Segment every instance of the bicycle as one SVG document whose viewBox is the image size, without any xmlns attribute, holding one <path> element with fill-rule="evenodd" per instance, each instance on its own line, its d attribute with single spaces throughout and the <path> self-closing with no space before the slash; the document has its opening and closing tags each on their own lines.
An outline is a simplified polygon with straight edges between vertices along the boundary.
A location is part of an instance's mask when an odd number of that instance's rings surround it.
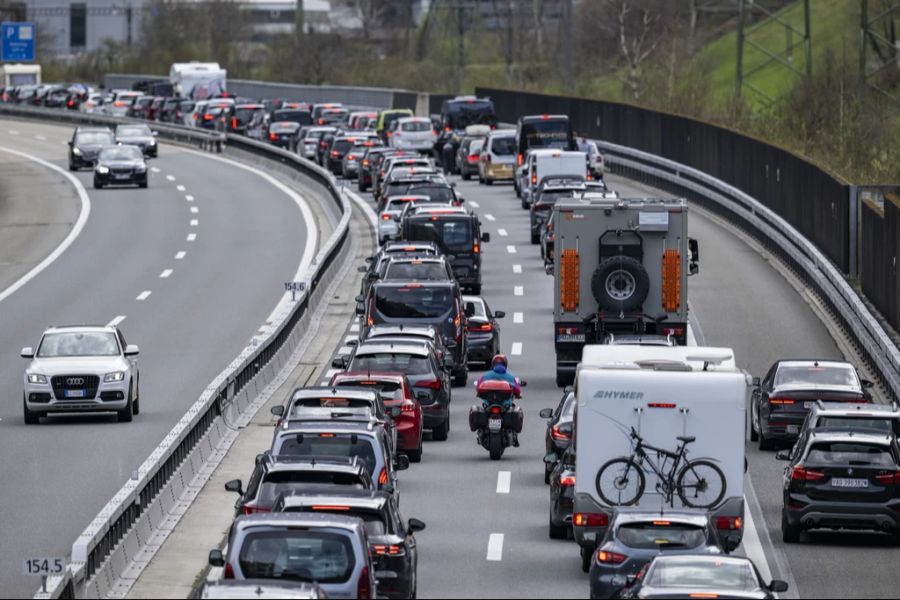
<svg viewBox="0 0 900 600">
<path fill-rule="evenodd" d="M 695 437 L 678 436 L 679 445 L 675 452 L 648 445 L 632 427 L 630 437 L 637 442 L 631 455 L 615 458 L 607 462 L 599 469 L 595 483 L 598 494 L 608 505 L 629 506 L 638 502 L 644 493 L 646 484 L 644 464 L 657 476 L 656 490 L 663 495 L 667 503 L 672 507 L 675 491 L 685 506 L 708 509 L 716 506 L 724 497 L 726 489 L 725 476 L 719 467 L 708 459 L 687 460 L 687 445 L 696 441 Z M 658 464 L 647 454 L 647 450 L 655 452 L 658 460 L 662 457 Z M 668 459 L 673 459 L 668 471 L 664 473 Z"/>
</svg>

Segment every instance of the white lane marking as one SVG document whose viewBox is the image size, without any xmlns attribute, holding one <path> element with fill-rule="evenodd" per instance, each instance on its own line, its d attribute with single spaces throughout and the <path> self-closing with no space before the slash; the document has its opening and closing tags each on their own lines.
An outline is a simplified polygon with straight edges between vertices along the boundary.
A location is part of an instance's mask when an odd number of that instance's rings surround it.
<svg viewBox="0 0 900 600">
<path fill-rule="evenodd" d="M 168 278 L 172 275 L 173 271 L 172 269 L 166 269 L 160 274 L 159 278 Z"/>
<path fill-rule="evenodd" d="M 524 343 L 518 342 L 514 342 L 512 345 L 511 351 L 511 355 L 515 356 L 520 355 L 522 354 L 523 344 Z"/>
<path fill-rule="evenodd" d="M 491 214 L 485 214 L 485 219 L 488 221 L 493 222 L 496 220 L 494 216 Z"/>
<path fill-rule="evenodd" d="M 24 275 L 0 293 L 0 303 L 14 293 L 43 271 L 59 258 L 77 238 L 83 230 L 91 211 L 91 203 L 90 198 L 83 184 L 74 175 L 51 163 L 26 153 L 0 146 L 0 150 L 35 162 L 58 173 L 67 179 L 75 188 L 81 205 L 79 214 L 74 225 L 64 240 L 43 260 Z"/>
<path fill-rule="evenodd" d="M 190 226 L 193 227 L 197 227 L 199 224 L 199 220 L 195 219 L 191 219 L 193 220 L 190 220 Z"/>
<path fill-rule="evenodd" d="M 160 173 L 160 169 L 157 167 L 151 167 L 151 172 L 155 174 Z"/>
<path fill-rule="evenodd" d="M 186 251 L 180 251 L 175 255 L 175 259 L 178 260 L 182 260 L 186 255 Z"/>
<path fill-rule="evenodd" d="M 744 534 L 742 540 L 742 544 L 747 557 L 751 559 L 757 567 L 765 581 L 772 581 L 772 576 L 770 568 L 752 516 L 752 512 L 748 506 L 745 512 L 745 523 Z"/>
<path fill-rule="evenodd" d="M 176 186 L 177 191 L 181 192 L 185 192 L 186 190 L 185 186 L 180 184 Z"/>
<path fill-rule="evenodd" d="M 344 344 L 346 345 L 347 343 L 358 339 L 358 337 L 354 335 L 347 335 L 344 340 Z"/>
<path fill-rule="evenodd" d="M 189 235 L 188 233 L 187 240 L 188 242 L 192 242 L 196 240 L 197 238 L 197 234 L 195 233 L 190 233 Z"/>
<path fill-rule="evenodd" d="M 194 202 L 195 199 L 193 195 L 186 195 L 185 197 L 186 201 L 190 202 Z"/>
<path fill-rule="evenodd" d="M 20 135 L 20 132 L 16 130 L 9 130 L 9 134 L 12 135 L 16 136 Z"/>
<path fill-rule="evenodd" d="M 514 273 L 517 274 L 521 274 L 522 272 L 522 265 L 518 264 L 514 264 L 512 267 Z"/>
<path fill-rule="evenodd" d="M 109 322 L 106 326 L 109 327 L 114 327 L 119 325 L 120 324 L 127 318 L 126 315 L 121 315 L 117 316 Z"/>
<path fill-rule="evenodd" d="M 489 561 L 501 561 L 502 557 L 504 537 L 504 534 L 498 533 L 493 533 L 489 536 L 486 560 Z"/>
<path fill-rule="evenodd" d="M 523 296 L 524 294 L 524 286 L 515 286 L 514 289 L 514 295 L 517 296 Z"/>
<path fill-rule="evenodd" d="M 335 369 L 331 368 L 333 369 L 328 369 L 325 374 L 326 378 L 326 386 L 328 381 L 332 378 L 332 376 L 340 371 L 339 369 Z"/>
<path fill-rule="evenodd" d="M 353 332 L 357 333 L 360 331 L 360 327 L 359 323 L 353 323 L 350 327 L 350 331 Z"/>
<path fill-rule="evenodd" d="M 470 205 L 475 208 L 480 208 L 480 204 L 478 202 L 474 201 L 469 201 L 469 205 Z"/>
<path fill-rule="evenodd" d="M 508 236 L 508 232 L 505 229 L 501 228 L 502 229 L 498 229 L 498 233 L 501 237 L 505 237 Z"/>
<path fill-rule="evenodd" d="M 514 312 L 513 317 L 513 322 L 516 324 L 520 324 L 524 323 L 524 313 L 522 312 Z"/>
<path fill-rule="evenodd" d="M 508 253 L 512 254 L 516 254 L 517 252 L 517 250 L 515 246 L 513 245 L 507 245 L 507 249 Z"/>
<path fill-rule="evenodd" d="M 143 301 L 147 299 L 151 294 L 152 292 L 148 290 L 146 290 L 137 296 L 136 300 L 139 301 Z"/>
<path fill-rule="evenodd" d="M 171 175 L 167 175 L 166 178 L 169 181 L 175 181 L 175 177 Z"/>
<path fill-rule="evenodd" d="M 340 355 L 347 355 L 351 354 L 352 350 L 353 349 L 349 346 L 343 346 L 338 350 L 337 354 Z"/>
<path fill-rule="evenodd" d="M 190 208 L 190 212 L 193 214 L 197 214 L 199 212 L 199 208 L 195 206 L 191 206 Z"/>
<path fill-rule="evenodd" d="M 35 139 L 42 141 L 46 141 L 47 140 L 46 136 L 41 135 L 37 135 L 36 134 Z"/>
<path fill-rule="evenodd" d="M 498 478 L 496 490 L 496 493 L 501 494 L 509 494 L 511 485 L 511 471 L 498 471 Z"/>
</svg>

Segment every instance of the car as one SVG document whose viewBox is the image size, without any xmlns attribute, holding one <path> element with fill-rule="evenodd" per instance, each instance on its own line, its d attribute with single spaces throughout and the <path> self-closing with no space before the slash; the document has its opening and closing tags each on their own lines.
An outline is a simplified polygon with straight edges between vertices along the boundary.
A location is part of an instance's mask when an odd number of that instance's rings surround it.
<svg viewBox="0 0 900 600">
<path fill-rule="evenodd" d="M 136 185 L 141 188 L 148 188 L 148 182 L 147 167 L 143 152 L 138 146 L 122 145 L 104 148 L 99 154 L 94 167 L 93 185 L 95 189 L 101 189 L 108 185 Z"/>
<path fill-rule="evenodd" d="M 405 117 L 397 120 L 390 139 L 392 147 L 407 150 L 432 153 L 437 136 L 430 119 L 426 117 Z"/>
<path fill-rule="evenodd" d="M 241 581 L 251 579 L 315 581 L 325 592 L 329 598 L 376 598 L 375 561 L 369 554 L 365 523 L 359 518 L 328 514 L 272 513 L 239 516 L 232 524 L 226 543 L 227 554 L 216 548 L 209 553 L 209 565 L 224 568 L 224 578 Z"/>
<path fill-rule="evenodd" d="M 412 463 L 421 462 L 423 449 L 423 413 L 414 393 L 412 386 L 407 377 L 401 373 L 380 373 L 368 372 L 364 373 L 342 372 L 333 375 L 329 385 L 341 388 L 359 388 L 376 390 L 383 399 L 385 409 L 389 412 L 396 430 L 396 448 L 407 455 Z"/>
<path fill-rule="evenodd" d="M 79 127 L 74 130 L 72 138 L 68 143 L 69 147 L 69 156 L 68 163 L 70 172 L 85 167 L 93 167 L 102 149 L 115 145 L 115 135 L 109 128 L 99 128 Z"/>
<path fill-rule="evenodd" d="M 557 200 L 561 198 L 570 198 L 578 192 L 584 190 L 583 181 L 564 179 L 546 179 L 536 192 L 534 201 L 530 205 L 530 238 L 532 244 L 539 244 L 541 229 L 546 226 Z"/>
<path fill-rule="evenodd" d="M 197 126 L 204 129 L 225 132 L 227 129 L 236 103 L 234 98 L 214 98 L 207 101 L 203 108 L 197 121 Z"/>
<path fill-rule="evenodd" d="M 302 135 L 298 135 L 298 140 L 295 150 L 304 158 L 315 161 L 317 157 L 318 146 L 322 137 L 326 134 L 335 132 L 337 128 L 331 127 L 309 127 L 303 129 Z"/>
<path fill-rule="evenodd" d="M 900 437 L 900 408 L 895 401 L 888 405 L 849 403 L 845 404 L 817 401 L 810 409 L 805 420 L 796 443 L 800 445 L 805 445 L 807 436 L 816 431 L 855 431 L 891 433 Z"/>
<path fill-rule="evenodd" d="M 409 109 L 387 109 L 381 111 L 378 116 L 376 123 L 375 130 L 378 135 L 386 145 L 390 145 L 390 138 L 388 134 L 391 128 L 392 123 L 399 119 L 414 116 L 413 111 Z"/>
<path fill-rule="evenodd" d="M 319 491 L 338 494 L 353 490 L 375 490 L 376 486 L 372 479 L 367 463 L 357 456 L 351 458 L 325 455 L 309 457 L 278 457 L 266 452 L 257 456 L 254 469 L 245 490 L 240 479 L 229 480 L 225 485 L 225 490 L 239 495 L 235 505 L 235 515 L 270 512 L 280 494 L 293 490 L 298 490 L 308 493 Z"/>
<path fill-rule="evenodd" d="M 561 458 L 557 459 L 556 454 L 548 454 L 545 458 L 545 464 L 553 466 L 549 477 L 550 491 L 550 512 L 548 530 L 548 534 L 551 539 L 568 539 L 571 533 L 574 508 L 574 501 L 576 477 L 575 468 L 575 450 L 573 446 L 569 446 L 563 453 Z"/>
<path fill-rule="evenodd" d="M 265 105 L 260 103 L 247 103 L 245 104 L 235 104 L 233 111 L 228 127 L 229 132 L 239 134 L 246 134 L 249 126 L 256 114 L 265 115 Z"/>
<path fill-rule="evenodd" d="M 169 97 L 164 100 L 158 114 L 158 121 L 171 123 L 175 122 L 175 112 L 181 101 L 181 99 L 177 97 Z"/>
<path fill-rule="evenodd" d="M 384 265 L 392 256 L 403 255 L 412 257 L 423 256 L 440 256 L 441 252 L 433 242 L 388 242 L 383 245 L 378 253 L 366 259 L 367 265 L 358 267 L 358 271 L 364 274 L 361 281 L 360 298 L 357 299 L 357 311 L 364 311 L 363 299 L 367 298 L 371 285 L 377 281 Z"/>
<path fill-rule="evenodd" d="M 362 341 L 374 341 L 389 338 L 400 338 L 411 340 L 421 340 L 428 341 L 435 349 L 438 359 L 442 362 L 449 353 L 438 327 L 434 326 L 420 326 L 399 324 L 401 325 L 374 325 L 366 327 L 364 332 L 365 336 Z"/>
<path fill-rule="evenodd" d="M 104 94 L 97 92 L 90 92 L 84 100 L 79 104 L 77 109 L 81 112 L 88 114 L 96 114 L 102 112 L 102 107 Z"/>
<path fill-rule="evenodd" d="M 413 202 L 427 202 L 430 197 L 421 195 L 417 196 L 407 195 L 401 195 L 399 196 L 392 196 L 385 198 L 384 207 L 379 214 L 378 223 L 378 236 L 379 244 L 383 244 L 390 240 L 395 240 L 399 235 L 399 222 L 402 211 L 404 205 Z"/>
<path fill-rule="evenodd" d="M 516 148 L 515 147 L 516 139 L 514 130 L 500 130 L 491 132 L 485 140 L 479 159 L 478 172 L 479 183 L 490 185 L 497 181 L 512 181 L 514 177 Z"/>
<path fill-rule="evenodd" d="M 891 534 L 895 540 L 900 540 L 900 462 L 900 449 L 894 434 L 881 432 L 814 430 L 804 438 L 804 445 L 796 444 L 792 450 L 783 450 L 776 453 L 776 459 L 788 461 L 783 480 L 783 501 L 781 525 L 782 538 L 785 543 L 798 543 L 802 533 L 812 529 L 873 530 Z"/>
<path fill-rule="evenodd" d="M 423 427 L 432 431 L 432 439 L 438 441 L 446 441 L 450 427 L 450 417 L 449 406 L 451 398 L 451 382 L 445 365 L 441 363 L 434 349 L 420 344 L 380 343 L 378 339 L 358 345 L 349 358 L 334 359 L 333 367 L 351 372 L 397 372 L 405 374 L 415 390 L 417 399 L 423 411 Z"/>
<path fill-rule="evenodd" d="M 611 598 L 626 585 L 629 577 L 633 577 L 654 558 L 664 552 L 666 556 L 689 555 L 721 555 L 722 551 L 716 531 L 705 512 L 686 512 L 620 508 L 614 514 L 604 536 L 593 555 L 589 573 L 590 598 Z"/>
<path fill-rule="evenodd" d="M 343 125 L 346 121 L 349 114 L 349 110 L 345 108 L 327 108 L 321 112 L 319 119 L 315 123 L 319 125 Z"/>
<path fill-rule="evenodd" d="M 339 129 L 337 129 L 333 132 L 327 132 L 320 138 L 318 147 L 317 148 L 316 162 L 324 168 L 331 147 L 334 142 L 335 138 L 343 135 L 343 132 Z"/>
<path fill-rule="evenodd" d="M 270 118 L 270 122 L 292 122 L 296 123 L 300 126 L 309 126 L 313 125 L 313 120 L 309 110 L 301 107 L 295 107 L 282 105 L 282 107 L 271 112 Z"/>
<path fill-rule="evenodd" d="M 624 333 L 608 333 L 604 338 L 602 343 L 609 345 L 628 345 L 673 347 L 677 345 L 677 340 L 673 334 L 646 334 Z"/>
<path fill-rule="evenodd" d="M 125 116 L 141 119 L 148 119 L 150 106 L 155 98 L 149 95 L 142 95 L 135 98 L 132 103 L 128 107 Z"/>
<path fill-rule="evenodd" d="M 240 599 L 253 597 L 258 599 L 269 598 L 314 599 L 328 598 L 322 587 L 313 582 L 283 580 L 279 581 L 268 579 L 248 579 L 240 581 L 226 579 L 213 582 L 208 581 L 203 584 L 197 597 L 203 600 L 212 599 Z"/>
<path fill-rule="evenodd" d="M 21 350 L 21 356 L 31 361 L 26 368 L 24 376 L 23 411 L 25 424 L 38 424 L 41 418 L 51 414 L 85 412 L 115 412 L 119 422 L 130 422 L 140 411 L 140 374 L 137 361 L 139 346 L 127 344 L 121 331 L 115 326 L 64 326 L 48 328 L 43 334 L 37 348 L 26 347 Z"/>
<path fill-rule="evenodd" d="M 311 110 L 311 115 L 314 120 L 317 124 L 324 111 L 330 109 L 339 108 L 343 108 L 343 103 L 317 103 L 312 105 Z"/>
<path fill-rule="evenodd" d="M 468 180 L 474 175 L 478 175 L 479 162 L 481 154 L 485 141 L 484 137 L 476 137 L 464 136 L 457 152 L 457 169 L 463 180 Z"/>
<path fill-rule="evenodd" d="M 349 113 L 347 119 L 348 129 L 355 130 L 365 130 L 368 124 L 375 121 L 378 116 L 378 112 L 368 111 L 358 111 Z"/>
<path fill-rule="evenodd" d="M 540 411 L 539 416 L 547 421 L 545 437 L 545 451 L 548 456 L 552 454 L 556 460 L 552 462 L 545 461 L 544 481 L 549 484 L 551 472 L 556 461 L 561 460 L 564 452 L 570 447 L 574 428 L 575 411 L 577 403 L 576 397 L 571 387 L 566 387 L 556 408 L 545 408 Z"/>
<path fill-rule="evenodd" d="M 677 598 L 722 598 L 771 599 L 788 590 L 788 583 L 775 579 L 766 585 L 752 560 L 743 557 L 714 555 L 677 555 L 659 554 L 637 575 L 627 579 L 627 586 L 619 594 L 620 598 L 644 598 L 648 599 Z"/>
<path fill-rule="evenodd" d="M 469 363 L 483 363 L 488 369 L 492 359 L 500 351 L 500 327 L 497 321 L 505 317 L 505 311 L 493 311 L 482 296 L 464 295 L 462 299 L 467 317 L 468 338 L 467 359 Z"/>
<path fill-rule="evenodd" d="M 750 402 L 750 440 L 758 443 L 761 450 L 772 449 L 778 442 L 792 442 L 796 440 L 809 408 L 818 400 L 826 402 L 853 402 L 868 403 L 870 399 L 867 390 L 872 387 L 872 383 L 861 379 L 853 365 L 845 361 L 818 359 L 805 360 L 780 360 L 775 362 L 763 379 L 754 378 Z"/>
<path fill-rule="evenodd" d="M 269 143 L 277 147 L 288 149 L 291 148 L 294 137 L 301 126 L 294 121 L 287 121 L 283 122 L 269 122 L 267 138 Z"/>
<path fill-rule="evenodd" d="M 401 281 L 405 282 L 424 281 L 454 281 L 452 269 L 449 263 L 444 256 L 428 257 L 412 257 L 400 255 L 391 257 L 384 265 L 379 275 L 379 281 Z"/>
<path fill-rule="evenodd" d="M 418 551 L 414 533 L 425 530 L 425 523 L 417 519 L 410 519 L 407 524 L 401 516 L 396 498 L 383 492 L 360 491 L 333 495 L 293 493 L 284 494 L 276 503 L 274 510 L 281 513 L 334 514 L 361 519 L 365 524 L 369 547 L 369 554 L 373 557 L 378 575 L 378 597 L 397 598 L 417 598 L 417 573 Z"/>
<path fill-rule="evenodd" d="M 441 176 L 428 167 L 417 169 L 408 169 L 394 170 L 397 172 L 388 180 L 383 180 L 378 192 L 374 194 L 377 202 L 376 206 L 379 211 L 383 210 L 387 198 L 397 196 L 427 196 L 431 200 L 444 204 L 453 204 L 457 206 L 461 205 L 461 201 L 452 185 Z"/>
<path fill-rule="evenodd" d="M 194 122 L 193 118 L 195 113 L 196 101 L 187 99 L 181 99 L 176 106 L 173 121 L 176 125 L 193 126 Z"/>
<path fill-rule="evenodd" d="M 153 121 L 158 121 L 164 104 L 167 99 L 166 97 L 159 96 L 155 96 L 148 109 L 147 115 L 147 119 Z"/>
<path fill-rule="evenodd" d="M 61 108 L 65 107 L 69 96 L 68 87 L 64 85 L 51 85 L 44 90 L 40 98 L 41 105 L 50 108 Z"/>
<path fill-rule="evenodd" d="M 378 146 L 382 146 L 381 140 L 372 139 L 370 140 L 357 140 L 344 155 L 341 164 L 341 175 L 346 179 L 354 179 L 358 176 L 360 165 L 368 148 Z"/>
<path fill-rule="evenodd" d="M 586 143 L 587 149 L 587 153 L 589 164 L 589 172 L 594 179 L 599 180 L 604 179 L 605 161 L 604 155 L 600 151 L 596 142 L 590 141 Z"/>
<path fill-rule="evenodd" d="M 144 124 L 125 124 L 116 126 L 115 137 L 117 144 L 136 146 L 140 148 L 145 157 L 158 157 L 158 145 L 156 139 L 156 133 L 150 130 L 148 126 Z"/>
<path fill-rule="evenodd" d="M 289 457 L 307 459 L 327 457 L 348 458 L 359 457 L 366 465 L 378 489 L 397 493 L 397 471 L 407 469 L 410 462 L 406 456 L 393 456 L 391 441 L 382 426 L 373 422 L 368 423 L 327 421 L 301 421 L 290 423 L 284 423 L 276 429 L 270 450 L 272 455 L 280 458 Z"/>
<path fill-rule="evenodd" d="M 369 148 L 364 152 L 360 162 L 357 180 L 358 192 L 366 192 L 372 186 L 374 166 L 373 165 L 379 155 L 384 155 L 395 152 L 390 148 L 382 146 L 374 146 Z"/>
</svg>

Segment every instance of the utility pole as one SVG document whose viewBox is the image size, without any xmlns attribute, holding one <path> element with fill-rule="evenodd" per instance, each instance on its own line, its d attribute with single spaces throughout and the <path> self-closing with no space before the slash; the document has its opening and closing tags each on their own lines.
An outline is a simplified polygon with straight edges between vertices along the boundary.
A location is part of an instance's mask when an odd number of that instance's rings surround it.
<svg viewBox="0 0 900 600">
<path fill-rule="evenodd" d="M 572 0 L 562 0 L 562 18 L 563 52 L 563 81 L 565 92 L 571 92 L 574 87 L 573 58 L 573 41 L 574 33 L 572 29 Z"/>
<path fill-rule="evenodd" d="M 295 35 L 302 36 L 305 32 L 305 23 L 304 0 L 297 0 L 296 4 L 295 13 Z"/>
<path fill-rule="evenodd" d="M 743 61 L 744 39 L 744 21 L 745 17 L 744 8 L 744 2 L 740 0 L 738 10 L 737 48 L 736 65 L 736 96 L 739 97 L 742 95 L 743 81 Z"/>
</svg>

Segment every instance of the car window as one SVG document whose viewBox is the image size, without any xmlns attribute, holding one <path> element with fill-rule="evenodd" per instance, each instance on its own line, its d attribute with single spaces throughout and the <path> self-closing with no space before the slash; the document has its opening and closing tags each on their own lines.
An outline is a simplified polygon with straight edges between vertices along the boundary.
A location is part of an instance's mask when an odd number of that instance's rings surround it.
<svg viewBox="0 0 900 600">
<path fill-rule="evenodd" d="M 425 132 L 433 130 L 430 121 L 413 121 L 409 122 L 402 123 L 400 129 L 405 132 Z"/>
<path fill-rule="evenodd" d="M 778 370 L 775 377 L 775 386 L 792 385 L 823 385 L 850 386 L 859 387 L 859 381 L 854 368 L 848 366 L 841 366 L 829 365 L 827 366 L 781 366 Z"/>
<path fill-rule="evenodd" d="M 292 402 L 288 419 L 312 419 L 333 420 L 344 417 L 363 417 L 367 418 L 372 417 L 373 403 L 365 400 L 357 399 L 324 398 L 320 399 L 303 399 Z"/>
<path fill-rule="evenodd" d="M 455 296 L 454 291 L 450 286 L 438 285 L 407 285 L 409 286 L 391 287 L 384 286 L 377 289 L 375 296 L 375 309 L 388 318 L 434 318 L 444 316 L 453 309 Z"/>
<path fill-rule="evenodd" d="M 376 465 L 375 451 L 373 446 L 374 440 L 366 435 L 352 435 L 344 433 L 305 433 L 301 435 L 286 434 L 280 438 L 281 443 L 277 455 L 281 456 L 302 457 L 322 457 L 357 458 L 365 464 L 371 475 Z"/>
<path fill-rule="evenodd" d="M 99 159 L 102 161 L 115 161 L 119 160 L 126 161 L 137 160 L 142 158 L 142 151 L 138 148 L 131 146 L 115 146 L 104 149 L 100 154 Z"/>
<path fill-rule="evenodd" d="M 75 146 L 84 145 L 114 145 L 115 143 L 114 137 L 112 133 L 102 132 L 86 132 L 77 134 L 75 141 Z"/>
<path fill-rule="evenodd" d="M 575 394 L 569 394 L 563 404 L 560 416 L 563 417 L 570 418 L 574 417 L 575 410 L 577 403 Z"/>
<path fill-rule="evenodd" d="M 702 527 L 685 524 L 672 523 L 664 520 L 650 522 L 630 523 L 624 524 L 617 529 L 616 538 L 623 544 L 631 548 L 640 549 L 696 548 L 705 544 L 706 540 L 706 530 Z"/>
<path fill-rule="evenodd" d="M 152 135 L 152 133 L 148 126 L 136 125 L 134 126 L 119 126 L 116 131 L 116 135 L 127 137 L 144 136 L 148 137 Z"/>
<path fill-rule="evenodd" d="M 379 391 L 384 399 L 389 400 L 399 400 L 403 399 L 403 387 L 401 382 L 380 380 L 339 380 L 337 384 L 342 387 L 356 387 L 366 389 L 374 389 Z"/>
<path fill-rule="evenodd" d="M 819 465 L 833 464 L 837 466 L 855 465 L 862 466 L 888 466 L 892 467 L 896 465 L 896 461 L 889 448 L 885 446 L 854 442 L 819 442 L 812 445 L 805 461 Z"/>
<path fill-rule="evenodd" d="M 843 429 L 850 428 L 859 428 L 872 429 L 887 432 L 894 432 L 896 420 L 891 419 L 868 417 L 836 416 L 824 416 L 819 418 L 816 424 L 817 429 L 826 427 Z"/>
<path fill-rule="evenodd" d="M 255 503 L 265 507 L 272 506 L 280 495 L 288 492 L 331 485 L 346 486 L 355 489 L 366 489 L 366 485 L 357 474 L 343 472 L 311 471 L 299 470 L 295 471 L 280 471 L 269 473 L 261 482 L 255 495 Z"/>
<path fill-rule="evenodd" d="M 494 154 L 500 156 L 510 156 L 515 154 L 516 143 L 514 137 L 510 136 L 501 137 L 493 138 L 491 142 L 490 151 Z"/>
<path fill-rule="evenodd" d="M 469 147 L 469 153 L 475 155 L 480 154 L 484 145 L 484 139 L 476 139 L 478 140 L 473 140 Z"/>
<path fill-rule="evenodd" d="M 355 558 L 351 540 L 345 535 L 314 530 L 285 528 L 277 531 L 250 533 L 244 538 L 240 548 L 239 563 L 244 577 L 254 579 L 268 579 L 279 578 L 315 582 L 322 584 L 346 582 L 351 576 L 355 565 Z"/>
<path fill-rule="evenodd" d="M 448 254 L 455 254 L 471 252 L 473 247 L 474 238 L 470 219 L 445 219 L 431 220 L 431 216 L 427 220 L 417 219 L 409 223 L 408 239 L 435 242 Z"/>
<path fill-rule="evenodd" d="M 397 372 L 409 375 L 421 375 L 433 373 L 427 357 L 415 354 L 395 353 L 385 353 L 358 355 L 354 356 L 348 370 L 359 372 L 371 371 L 376 372 Z"/>
<path fill-rule="evenodd" d="M 472 305 L 474 309 L 474 313 L 473 316 L 479 318 L 486 319 L 487 315 L 484 302 L 480 300 L 471 300 L 466 303 Z"/>
<path fill-rule="evenodd" d="M 426 263 L 416 262 L 410 263 L 392 263 L 388 265 L 387 270 L 384 276 L 384 280 L 436 280 L 440 281 L 448 279 L 447 271 L 443 264 L 430 262 Z"/>
<path fill-rule="evenodd" d="M 115 334 L 110 332 L 73 332 L 69 333 L 49 333 L 44 336 L 37 353 L 38 358 L 93 356 L 116 356 L 120 353 Z"/>
<path fill-rule="evenodd" d="M 753 568 L 749 562 L 737 561 L 684 560 L 658 563 L 648 575 L 645 586 L 672 588 L 687 588 L 694 589 L 713 588 L 733 590 L 753 590 L 759 588 L 759 583 Z"/>
</svg>

